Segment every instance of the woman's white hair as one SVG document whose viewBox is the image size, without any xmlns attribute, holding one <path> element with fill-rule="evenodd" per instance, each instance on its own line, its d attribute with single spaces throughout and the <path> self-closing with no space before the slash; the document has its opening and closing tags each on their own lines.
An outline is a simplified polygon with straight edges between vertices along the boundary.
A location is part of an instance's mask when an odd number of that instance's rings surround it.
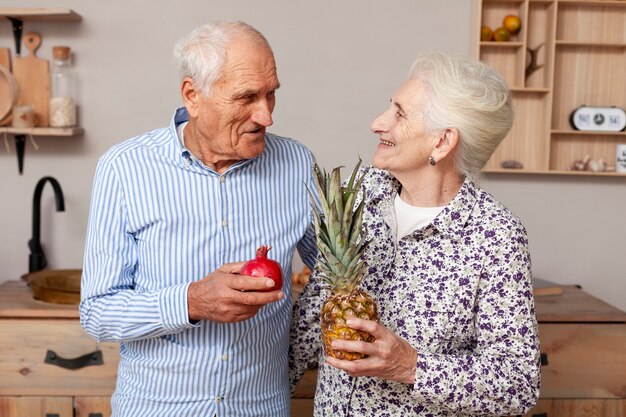
<svg viewBox="0 0 626 417">
<path fill-rule="evenodd" d="M 437 133 L 449 128 L 458 128 L 460 139 L 456 152 L 456 167 L 461 174 L 473 180 L 480 178 L 481 170 L 512 126 L 514 116 L 511 93 L 506 82 L 498 72 L 486 64 L 463 56 L 442 54 L 436 51 L 418 55 L 409 72 L 409 79 L 418 79 L 424 83 L 426 94 L 424 105 L 424 114 L 426 127 L 429 133 Z"/>
<path fill-rule="evenodd" d="M 221 75 L 226 56 L 227 47 L 229 43 L 235 36 L 244 35 L 263 43 L 269 48 L 268 42 L 260 32 L 251 26 L 241 21 L 221 21 L 202 25 L 195 29 L 176 43 L 173 54 L 176 65 L 178 69 L 181 82 L 185 77 L 189 77 L 204 96 L 210 96 L 213 85 Z"/>
</svg>

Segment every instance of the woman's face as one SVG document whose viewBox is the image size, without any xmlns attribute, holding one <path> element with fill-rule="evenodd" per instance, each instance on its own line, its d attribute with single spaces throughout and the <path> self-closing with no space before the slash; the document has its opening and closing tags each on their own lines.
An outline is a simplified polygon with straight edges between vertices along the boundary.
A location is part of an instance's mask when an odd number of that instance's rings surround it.
<svg viewBox="0 0 626 417">
<path fill-rule="evenodd" d="M 371 123 L 371 130 L 379 136 L 379 143 L 372 160 L 374 166 L 388 171 L 397 178 L 400 175 L 416 171 L 428 165 L 428 159 L 436 143 L 433 135 L 427 134 L 424 123 L 423 106 L 425 95 L 423 83 L 417 79 L 409 79 L 395 93 L 390 102 L 390 106 Z"/>
</svg>

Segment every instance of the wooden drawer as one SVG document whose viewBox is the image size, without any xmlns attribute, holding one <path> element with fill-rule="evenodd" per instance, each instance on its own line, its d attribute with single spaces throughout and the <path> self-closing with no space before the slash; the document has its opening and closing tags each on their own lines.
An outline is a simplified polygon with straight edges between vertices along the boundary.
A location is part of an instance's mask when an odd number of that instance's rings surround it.
<svg viewBox="0 0 626 417">
<path fill-rule="evenodd" d="M 542 367 L 541 398 L 626 398 L 626 323 L 541 323 L 539 327 L 541 350 L 547 360 L 547 364 Z"/>
<path fill-rule="evenodd" d="M 587 399 L 551 399 L 549 400 L 539 400 L 536 406 L 525 415 L 525 417 L 626 417 L 626 400 L 604 399 L 595 399 L 591 400 Z"/>
<path fill-rule="evenodd" d="M 74 417 L 73 403 L 73 399 L 69 397 L 0 397 L 0 416 L 5 417 L 23 417 L 55 415 L 59 417 Z"/>
<path fill-rule="evenodd" d="M 119 358 L 118 343 L 97 343 L 87 335 L 76 320 L 53 319 L 55 320 L 5 319 L 0 321 L 1 336 L 0 341 L 0 395 L 74 396 L 79 395 L 110 396 L 114 390 Z M 103 364 L 83 367 L 79 369 L 67 369 L 57 365 L 64 359 L 72 359 L 98 351 L 102 354 Z M 57 357 L 51 358 L 48 351 L 53 351 Z M 46 358 L 53 363 L 46 363 Z"/>
</svg>

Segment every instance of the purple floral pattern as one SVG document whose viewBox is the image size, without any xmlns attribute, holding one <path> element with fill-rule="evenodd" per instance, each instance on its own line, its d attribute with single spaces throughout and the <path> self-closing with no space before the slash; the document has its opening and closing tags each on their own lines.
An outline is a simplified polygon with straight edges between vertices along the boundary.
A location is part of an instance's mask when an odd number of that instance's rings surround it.
<svg viewBox="0 0 626 417">
<path fill-rule="evenodd" d="M 320 339 L 319 310 L 328 293 L 317 281 L 314 273 L 304 292 L 294 305 L 290 353 L 290 379 L 293 388 L 306 369 L 318 366 L 318 379 L 315 403 L 315 416 L 406 416 L 509 415 L 522 414 L 534 405 L 538 396 L 540 380 L 539 345 L 532 289 L 530 261 L 526 231 L 518 219 L 489 194 L 467 180 L 454 198 L 431 224 L 394 243 L 395 219 L 393 201 L 400 184 L 385 171 L 364 167 L 363 195 L 366 200 L 363 229 L 367 240 L 372 240 L 364 256 L 369 268 L 361 286 L 375 297 L 379 305 L 380 322 L 410 343 L 419 353 L 414 385 L 410 385 L 371 377 L 353 377 L 326 364 Z"/>
</svg>

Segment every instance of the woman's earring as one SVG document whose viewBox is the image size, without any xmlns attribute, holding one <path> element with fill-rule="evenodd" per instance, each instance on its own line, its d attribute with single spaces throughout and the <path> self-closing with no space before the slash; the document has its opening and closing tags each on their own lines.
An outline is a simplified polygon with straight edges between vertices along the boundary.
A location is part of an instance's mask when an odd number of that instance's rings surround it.
<svg viewBox="0 0 626 417">
<path fill-rule="evenodd" d="M 436 165 L 436 161 L 433 156 L 430 156 L 428 160 L 431 166 L 435 166 Z"/>
</svg>

